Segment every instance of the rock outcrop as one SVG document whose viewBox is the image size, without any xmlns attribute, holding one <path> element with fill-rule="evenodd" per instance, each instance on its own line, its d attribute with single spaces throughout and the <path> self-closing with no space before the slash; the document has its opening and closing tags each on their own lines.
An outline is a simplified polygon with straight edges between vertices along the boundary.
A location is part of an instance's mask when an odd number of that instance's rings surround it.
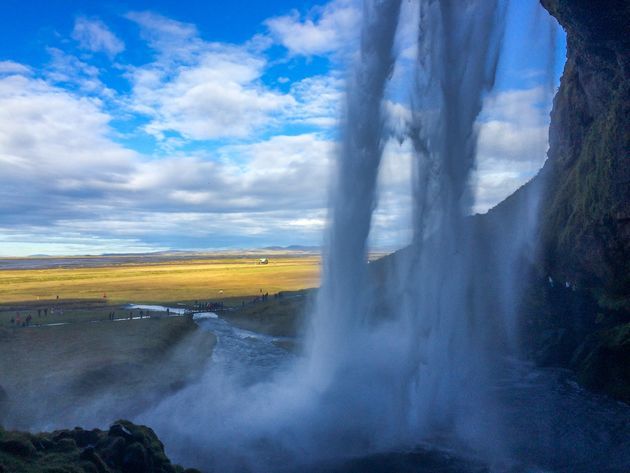
<svg viewBox="0 0 630 473">
<path fill-rule="evenodd" d="M 567 33 L 567 58 L 559 90 L 554 100 L 549 137 L 550 145 L 547 162 L 537 178 L 543 189 L 540 222 L 538 273 L 526 299 L 525 310 L 530 323 L 529 332 L 532 350 L 540 364 L 568 366 L 576 370 L 579 380 L 588 387 L 630 402 L 630 242 L 630 33 L 630 3 L 623 0 L 541 0 L 542 4 L 559 22 Z"/>
<path fill-rule="evenodd" d="M 95 430 L 84 430 L 78 427 L 71 430 L 63 430 L 46 433 L 34 434 L 19 432 L 7 432 L 0 429 L 0 472 L 5 473 L 128 473 L 200 473 L 196 470 L 188 469 L 172 464 L 165 454 L 163 446 L 153 431 L 147 427 L 120 420 L 111 426 L 108 431 Z"/>
<path fill-rule="evenodd" d="M 596 2 L 584 0 L 541 0 L 542 4 L 559 22 L 567 33 L 567 59 L 559 90 L 555 98 L 551 121 L 549 158 L 541 175 L 546 181 L 546 194 L 542 211 L 541 238 L 544 268 L 558 281 L 569 281 L 572 285 L 595 290 L 603 305 L 628 305 L 630 297 L 630 180 L 630 14 L 630 3 L 623 0 L 604 0 Z"/>
</svg>

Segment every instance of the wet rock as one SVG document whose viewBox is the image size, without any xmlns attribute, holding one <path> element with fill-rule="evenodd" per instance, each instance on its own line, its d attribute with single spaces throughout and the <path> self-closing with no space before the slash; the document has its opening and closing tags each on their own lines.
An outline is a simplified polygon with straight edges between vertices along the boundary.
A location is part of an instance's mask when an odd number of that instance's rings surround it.
<svg viewBox="0 0 630 473">
<path fill-rule="evenodd" d="M 113 436 L 122 437 L 126 439 L 130 439 L 132 438 L 132 434 L 130 430 L 122 424 L 121 423 L 117 423 L 112 425 L 111 424 L 108 434 L 109 436 Z"/>
<path fill-rule="evenodd" d="M 80 459 L 91 463 L 95 472 L 100 473 L 109 473 L 110 470 L 102 459 L 95 450 L 95 447 L 87 447 L 82 451 L 80 455 Z"/>
<path fill-rule="evenodd" d="M 147 473 L 151 471 L 152 465 L 150 461 L 146 450 L 142 444 L 138 442 L 134 442 L 125 449 L 121 465 L 125 473 Z"/>
<path fill-rule="evenodd" d="M 126 444 L 125 440 L 120 437 L 114 437 L 107 440 L 101 443 L 101 449 L 98 444 L 97 447 L 101 453 L 101 455 L 106 464 L 112 467 L 121 463 L 123 454 Z"/>
<path fill-rule="evenodd" d="M 60 430 L 50 433 L 31 434 L 18 432 L 5 432 L 0 427 L 0 473 L 15 471 L 57 473 L 184 473 L 200 473 L 195 470 L 187 470 L 171 463 L 164 451 L 164 447 L 153 430 L 145 426 L 140 426 L 124 420 L 115 422 L 106 432 L 98 429 L 87 430 L 77 427 L 71 430 Z"/>
<path fill-rule="evenodd" d="M 78 427 L 74 427 L 76 428 L 72 431 L 72 435 L 78 447 L 83 448 L 90 445 L 95 445 L 98 441 L 99 437 L 102 433 L 99 429 L 89 430 L 85 430 Z"/>
<path fill-rule="evenodd" d="M 64 438 L 59 440 L 56 444 L 57 449 L 63 452 L 70 452 L 78 449 L 77 445 L 73 438 Z"/>
<path fill-rule="evenodd" d="M 37 455 L 37 450 L 26 434 L 13 434 L 9 433 L 0 440 L 0 450 L 1 450 L 7 453 L 21 457 L 31 457 Z"/>
</svg>

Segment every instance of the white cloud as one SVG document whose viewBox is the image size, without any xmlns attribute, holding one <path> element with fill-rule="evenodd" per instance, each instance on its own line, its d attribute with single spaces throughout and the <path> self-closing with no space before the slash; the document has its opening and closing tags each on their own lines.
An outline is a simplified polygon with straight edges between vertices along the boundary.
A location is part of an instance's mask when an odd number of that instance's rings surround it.
<svg viewBox="0 0 630 473">
<path fill-rule="evenodd" d="M 0 74 L 26 74 L 30 73 L 30 68 L 22 64 L 12 61 L 0 61 Z"/>
<path fill-rule="evenodd" d="M 247 238 L 260 238 L 262 244 L 308 242 L 318 239 L 323 217 L 327 182 L 335 144 L 314 134 L 275 137 L 254 143 L 224 146 L 215 152 L 193 155 L 178 154 L 162 158 L 144 156 L 111 140 L 110 115 L 103 111 L 103 103 L 97 99 L 82 98 L 42 80 L 19 76 L 0 79 L 0 233 L 6 235 L 6 247 L 16 248 L 21 238 L 32 242 L 23 246 L 25 252 L 97 252 L 121 250 L 120 242 L 129 239 L 130 248 L 142 248 L 172 246 L 177 240 L 188 239 L 188 245 L 203 245 L 212 234 L 212 246 L 233 244 Z M 142 243 L 150 235 L 155 244 Z M 50 250 L 43 249 L 49 242 Z"/>
<path fill-rule="evenodd" d="M 292 84 L 290 94 L 294 100 L 294 106 L 289 109 L 286 118 L 293 122 L 321 127 L 330 127 L 337 124 L 341 115 L 341 107 L 344 101 L 344 90 L 345 82 L 332 73 L 328 75 L 312 76 Z"/>
<path fill-rule="evenodd" d="M 141 12 L 129 12 L 125 17 L 139 25 L 141 29 L 141 33 L 144 39 L 148 41 L 152 48 L 160 52 L 167 52 L 171 55 L 176 55 L 181 59 L 187 57 L 190 52 L 195 50 L 200 46 L 202 42 L 199 37 L 197 29 L 195 25 L 176 21 L 148 11 Z"/>
<path fill-rule="evenodd" d="M 108 138 L 110 117 L 101 111 L 101 103 L 98 99 L 79 98 L 42 80 L 16 76 L 0 79 L 0 221 L 26 224 L 30 222 L 51 222 L 63 215 L 75 213 L 80 216 L 95 211 L 87 209 L 88 203 L 105 195 L 120 182 L 125 179 L 136 153 L 114 143 Z"/>
<path fill-rule="evenodd" d="M 151 120 L 144 130 L 161 140 L 167 139 L 169 132 L 175 132 L 188 140 L 207 140 L 231 137 L 245 137 L 262 128 L 272 125 L 275 117 L 294 104 L 293 97 L 267 87 L 261 79 L 267 63 L 263 56 L 242 46 L 202 41 L 193 25 L 178 22 L 150 13 L 129 13 L 127 17 L 140 25 L 143 36 L 157 52 L 155 61 L 143 66 L 131 69 L 129 76 L 134 87 L 130 105 L 135 111 L 149 115 Z"/>
<path fill-rule="evenodd" d="M 322 6 L 314 7 L 303 19 L 296 9 L 290 15 L 280 16 L 269 19 L 265 22 L 273 38 L 289 50 L 290 54 L 310 56 L 336 53 L 356 43 L 360 14 L 357 1 L 351 0 L 334 0 Z"/>
<path fill-rule="evenodd" d="M 75 22 L 74 28 L 72 34 L 72 38 L 76 40 L 82 49 L 94 52 L 102 52 L 112 58 L 124 50 L 125 46 L 123 42 L 110 31 L 102 21 L 94 19 L 89 19 L 85 17 L 78 17 Z"/>
<path fill-rule="evenodd" d="M 154 115 L 154 120 L 146 129 L 150 133 L 162 138 L 164 131 L 176 131 L 188 139 L 204 140 L 228 137 L 245 137 L 269 122 L 286 107 L 292 105 L 293 101 L 291 97 L 268 89 L 259 81 L 264 64 L 261 60 L 235 48 L 224 48 L 214 51 L 207 51 L 194 66 L 178 68 L 171 80 L 165 80 L 157 90 L 142 85 L 142 80 L 136 82 L 135 97 L 143 107 L 150 107 Z"/>
<path fill-rule="evenodd" d="M 497 93 L 487 99 L 479 123 L 478 160 L 475 176 L 475 198 L 474 211 L 483 212 L 497 204 L 533 177 L 544 163 L 548 146 L 549 104 L 545 103 L 546 95 L 542 87 L 522 90 L 512 90 Z"/>
<path fill-rule="evenodd" d="M 78 58 L 59 49 L 50 47 L 46 49 L 52 58 L 45 71 L 46 76 L 49 81 L 72 88 L 75 87 L 79 88 L 81 92 L 87 95 L 98 96 L 105 98 L 112 98 L 116 95 L 115 91 L 107 87 L 100 79 L 100 72 L 98 68 L 83 61 Z"/>
</svg>

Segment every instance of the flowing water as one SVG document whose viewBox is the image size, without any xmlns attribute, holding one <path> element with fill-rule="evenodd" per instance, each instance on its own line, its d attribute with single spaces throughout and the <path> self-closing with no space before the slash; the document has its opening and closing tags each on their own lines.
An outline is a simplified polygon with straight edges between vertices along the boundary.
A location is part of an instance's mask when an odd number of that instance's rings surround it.
<svg viewBox="0 0 630 473">
<path fill-rule="evenodd" d="M 384 277 L 376 281 L 367 264 L 368 239 L 377 198 L 377 178 L 387 135 L 383 102 L 395 63 L 394 47 L 401 6 L 400 0 L 368 0 L 364 4 L 360 51 L 350 76 L 336 179 L 332 189 L 322 285 L 305 342 L 304 356 L 292 356 L 275 346 L 272 339 L 240 331 L 216 318 L 198 322 L 218 335 L 219 341 L 212 364 L 200 382 L 177 393 L 141 419 L 155 427 L 177 460 L 214 471 L 623 471 L 630 466 L 629 407 L 583 392 L 564 372 L 538 370 L 519 359 L 517 308 L 524 259 L 533 248 L 539 192 L 534 188 L 499 226 L 499 233 L 468 218 L 472 201 L 469 183 L 476 160 L 476 122 L 486 94 L 493 89 L 505 25 L 505 2 L 497 0 L 421 0 L 418 21 L 418 55 L 414 80 L 410 88 L 411 111 L 404 137 L 412 143 L 416 159 L 412 170 L 414 228 L 411 244 L 381 270 Z"/>
<path fill-rule="evenodd" d="M 317 440 L 313 427 L 326 412 L 315 413 L 301 405 L 296 413 L 296 396 L 301 396 L 300 379 L 287 379 L 286 374 L 300 357 L 275 346 L 276 338 L 240 329 L 220 318 L 202 317 L 197 320 L 201 328 L 213 332 L 219 339 L 205 378 L 165 400 L 161 406 L 137 419 L 156 428 L 171 455 L 185 465 L 196 465 L 204 471 L 321 472 L 440 472 L 444 473 L 509 472 L 624 472 L 630 464 L 630 406 L 582 390 L 567 372 L 555 369 L 541 370 L 517 359 L 507 360 L 502 371 L 486 388 L 492 394 L 501 417 L 489 416 L 473 397 L 466 407 L 480 419 L 476 425 L 494 447 L 482 453 L 446 429 L 435 429 L 411 443 L 378 448 L 373 445 L 357 448 L 354 440 L 346 439 L 343 448 L 316 452 L 304 446 L 306 433 L 311 443 Z M 320 434 L 337 438 L 348 422 L 349 415 L 355 415 L 354 408 L 344 405 L 350 411 L 346 414 L 339 411 L 335 422 L 320 424 L 331 430 Z M 503 439 L 488 434 L 498 429 L 492 423 L 501 423 Z M 313 396 L 314 408 L 321 409 L 323 400 Z M 395 420 L 382 416 L 383 425 Z M 332 398 L 328 402 L 339 403 L 340 399 Z"/>
</svg>

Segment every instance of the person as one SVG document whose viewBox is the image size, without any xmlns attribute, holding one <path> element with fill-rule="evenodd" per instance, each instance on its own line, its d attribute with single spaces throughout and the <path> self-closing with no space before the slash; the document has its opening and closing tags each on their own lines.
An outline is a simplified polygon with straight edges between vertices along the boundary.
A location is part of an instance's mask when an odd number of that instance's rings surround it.
<svg viewBox="0 0 630 473">
<path fill-rule="evenodd" d="M 44 316 L 47 317 L 48 313 L 48 309 L 46 308 L 44 308 Z"/>
</svg>

